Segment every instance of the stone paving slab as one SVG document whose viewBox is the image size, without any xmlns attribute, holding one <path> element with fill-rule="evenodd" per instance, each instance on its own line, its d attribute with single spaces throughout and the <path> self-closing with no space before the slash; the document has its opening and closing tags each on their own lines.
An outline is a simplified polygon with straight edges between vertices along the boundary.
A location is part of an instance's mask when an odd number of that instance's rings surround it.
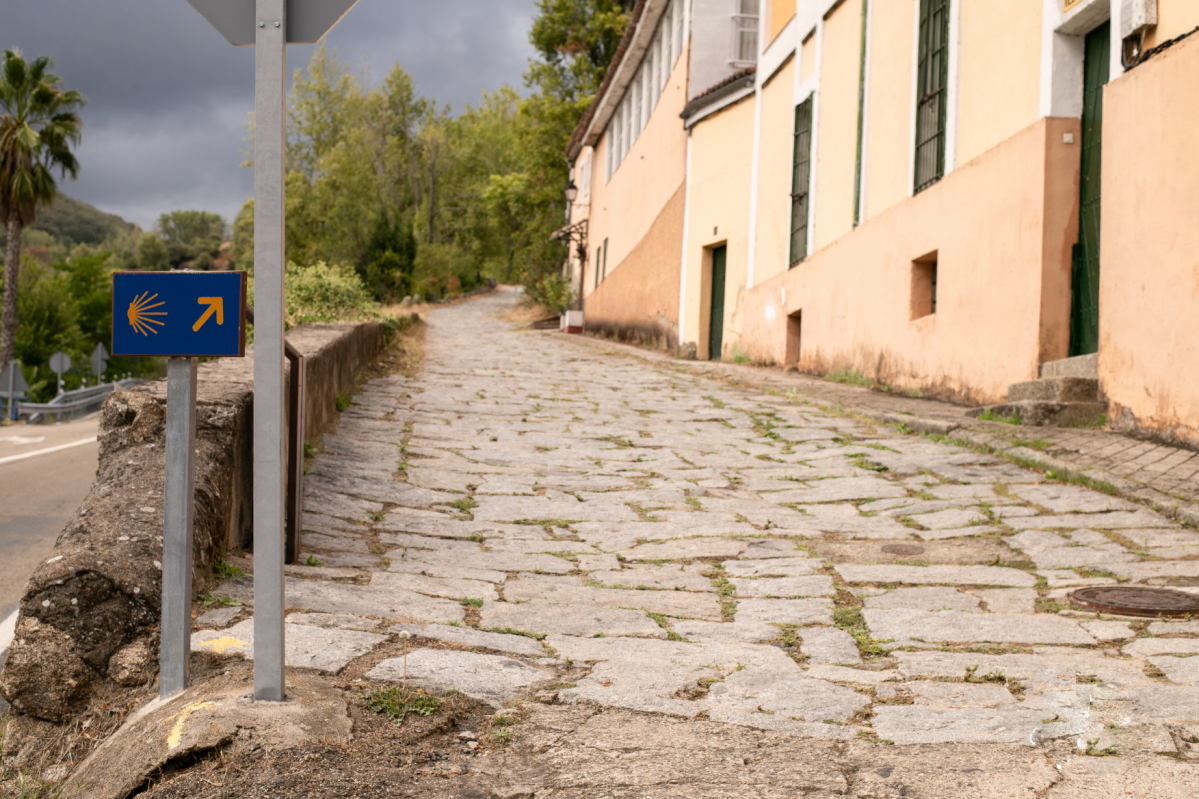
<svg viewBox="0 0 1199 799">
<path fill-rule="evenodd" d="M 553 678 L 553 672 L 532 667 L 509 657 L 450 650 L 419 649 L 402 658 L 392 658 L 382 661 L 365 675 L 369 679 L 378 682 L 398 684 L 403 681 L 406 667 L 407 679 L 410 686 L 438 692 L 454 689 L 497 708 L 523 688 L 537 682 Z"/>
<path fill-rule="evenodd" d="M 546 656 L 545 648 L 535 639 L 524 636 L 482 631 L 467 627 L 433 624 L 422 625 L 410 624 L 392 625 L 387 630 L 388 634 L 397 635 L 406 632 L 417 637 L 503 652 L 533 657 Z"/>
<path fill-rule="evenodd" d="M 508 602 L 536 601 L 547 604 L 555 604 L 569 607 L 626 608 L 640 609 L 676 617 L 715 620 L 722 618 L 719 600 L 712 595 L 688 592 L 653 590 L 629 590 L 585 587 L 579 578 L 567 578 L 509 581 L 505 586 L 504 595 Z"/>
<path fill-rule="evenodd" d="M 353 660 L 368 653 L 378 644 L 386 640 L 386 636 L 367 632 L 285 623 L 285 660 L 288 667 L 313 669 L 325 674 L 336 674 Z M 219 631 L 200 631 L 192 634 L 191 651 L 206 651 L 221 655 L 238 654 L 252 660 L 254 652 L 254 621 L 249 619 L 227 629 Z"/>
<path fill-rule="evenodd" d="M 399 552 L 397 557 L 392 557 L 388 570 L 392 572 L 409 573 L 427 575 L 438 577 L 450 577 L 496 583 L 503 583 L 507 577 L 506 572 L 489 569 L 478 569 L 461 566 L 456 566 L 451 563 L 429 563 L 415 559 L 415 553 L 409 552 L 414 558 L 410 560 L 401 556 L 405 553 Z"/>
<path fill-rule="evenodd" d="M 963 708 L 967 707 L 990 708 L 1016 704 L 1016 699 L 1005 686 L 994 684 L 953 683 L 934 681 L 916 681 L 903 683 L 901 689 L 913 695 L 913 704 L 939 708 Z"/>
<path fill-rule="evenodd" d="M 1171 528 L 1175 526 L 1168 518 L 1149 510 L 1143 509 L 1135 511 L 1100 513 L 1082 513 L 1048 516 L 1039 516 L 1009 519 L 1006 524 L 1015 530 L 1035 529 L 1068 529 L 1091 528 L 1116 529 L 1123 528 L 1150 528 L 1154 527 Z"/>
<path fill-rule="evenodd" d="M 977 597 L 986 603 L 988 612 L 1003 614 L 1035 614 L 1035 604 L 1037 597 L 1037 593 L 1034 589 L 1018 588 L 1008 588 L 1006 589 L 988 589 L 978 590 L 974 592 Z"/>
<path fill-rule="evenodd" d="M 731 580 L 736 590 L 736 597 L 773 597 L 782 598 L 824 596 L 830 596 L 835 593 L 832 577 L 820 575 L 803 577 L 763 578 L 735 578 Z"/>
<path fill-rule="evenodd" d="M 377 632 L 382 625 L 382 621 L 345 614 L 306 613 L 290 613 L 285 618 L 286 623 L 333 629 L 355 630 L 371 632 Z"/>
<path fill-rule="evenodd" d="M 980 642 L 1042 644 L 1072 644 L 1091 645 L 1098 642 L 1070 619 L 1047 615 L 1035 616 L 969 613 L 958 611 L 926 611 L 907 609 L 866 608 L 861 612 L 874 637 L 880 640 L 911 638 L 928 642 Z"/>
<path fill-rule="evenodd" d="M 540 602 L 524 602 L 519 604 L 501 603 L 485 603 L 481 611 L 480 629 L 511 630 L 542 635 L 551 634 L 578 636 L 594 636 L 598 635 L 667 638 L 667 632 L 640 610 L 587 607 L 575 608 Z"/>
<path fill-rule="evenodd" d="M 725 558 L 736 557 L 745 551 L 750 545 L 748 541 L 722 538 L 700 538 L 698 539 L 686 539 L 658 544 L 644 544 L 624 550 L 618 554 L 629 560 L 645 561 L 658 560 L 675 560 L 695 558 Z"/>
<path fill-rule="evenodd" d="M 930 611 L 948 609 L 967 611 L 976 611 L 981 609 L 980 599 L 972 595 L 963 593 L 954 588 L 944 587 L 920 587 L 918 588 L 899 588 L 883 594 L 864 598 L 864 605 L 869 608 L 900 608 Z"/>
<path fill-rule="evenodd" d="M 895 652 L 899 670 L 904 679 L 929 678 L 963 679 L 972 670 L 976 675 L 1002 674 L 1009 679 L 1028 680 L 1053 678 L 1073 683 L 1078 677 L 1092 675 L 1102 681 L 1131 686 L 1151 684 L 1151 678 L 1146 677 L 1142 665 L 1136 662 L 1120 660 L 1089 653 L 1076 655 L 1034 654 L 1018 654 L 996 655 L 976 653 L 910 652 Z"/>
<path fill-rule="evenodd" d="M 589 579 L 604 585 L 635 589 L 643 586 L 649 588 L 692 591 L 712 593 L 716 590 L 708 579 L 696 573 L 683 571 L 676 568 L 635 569 L 600 571 L 590 572 Z"/>
<path fill-rule="evenodd" d="M 444 569 L 465 568 L 488 571 L 507 572 L 525 571 L 555 574 L 568 574 L 576 569 L 573 562 L 553 555 L 483 552 L 449 551 L 431 550 L 433 551 L 410 552 L 406 560 L 413 563 L 423 563 Z"/>
<path fill-rule="evenodd" d="M 805 576 L 812 575 L 824 565 L 822 560 L 805 557 L 784 557 L 758 560 L 750 559 L 723 561 L 722 566 L 730 577 L 762 577 Z"/>
<path fill-rule="evenodd" d="M 455 599 L 478 599 L 488 601 L 496 601 L 500 597 L 491 583 L 477 580 L 434 577 L 419 574 L 395 572 L 373 574 L 370 586 L 384 589 L 409 591 L 427 595 Z"/>
<path fill-rule="evenodd" d="M 803 599 L 742 599 L 737 602 L 736 617 L 738 621 L 755 621 L 776 624 L 794 624 L 798 625 L 811 624 L 832 624 L 832 601 L 824 598 L 805 598 Z"/>
<path fill-rule="evenodd" d="M 690 620 L 679 620 L 672 623 L 672 627 L 674 631 L 689 641 L 699 643 L 766 643 L 779 637 L 781 628 L 764 622 L 744 621 L 724 622 L 726 623 Z"/>
<path fill-rule="evenodd" d="M 923 566 L 838 564 L 834 567 L 847 583 L 886 583 L 987 585 L 1021 587 L 1033 587 L 1036 582 L 1035 577 L 1017 569 L 992 566 Z"/>
<path fill-rule="evenodd" d="M 999 743 L 1036 745 L 1035 736 L 1041 725 L 1042 715 L 1040 711 L 1015 707 L 954 709 L 917 706 L 884 706 L 876 707 L 872 724 L 880 739 L 889 740 L 899 745 L 943 743 Z"/>
<path fill-rule="evenodd" d="M 424 596 L 418 593 L 373 586 L 350 585 L 308 580 L 289 579 L 285 580 L 286 604 L 290 607 L 314 611 L 394 618 L 406 618 L 432 622 L 463 621 L 465 610 L 455 601 Z"/>
</svg>

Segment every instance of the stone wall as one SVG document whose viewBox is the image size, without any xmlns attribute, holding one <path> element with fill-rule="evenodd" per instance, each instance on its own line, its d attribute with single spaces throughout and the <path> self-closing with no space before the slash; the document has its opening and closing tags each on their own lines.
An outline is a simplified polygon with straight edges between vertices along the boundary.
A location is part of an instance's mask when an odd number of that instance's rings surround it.
<svg viewBox="0 0 1199 799">
<path fill-rule="evenodd" d="M 16 634 L 0 677 L 0 692 L 18 712 L 57 723 L 84 706 L 107 679 L 126 686 L 152 679 L 157 668 L 158 628 L 160 618 L 166 385 L 161 381 L 111 395 L 101 411 L 99 468 L 91 491 L 59 537 L 53 555 L 38 568 L 25 588 Z M 195 524 L 195 589 L 201 592 L 209 581 L 213 562 L 230 546 L 247 545 L 251 540 L 253 368 L 252 349 L 245 359 L 225 359 L 203 364 L 199 370 Z M 288 340 L 307 360 L 306 438 L 315 435 L 336 413 L 336 396 L 348 392 L 356 375 L 374 359 L 383 343 L 383 325 L 376 323 L 306 325 L 288 332 Z"/>
</svg>

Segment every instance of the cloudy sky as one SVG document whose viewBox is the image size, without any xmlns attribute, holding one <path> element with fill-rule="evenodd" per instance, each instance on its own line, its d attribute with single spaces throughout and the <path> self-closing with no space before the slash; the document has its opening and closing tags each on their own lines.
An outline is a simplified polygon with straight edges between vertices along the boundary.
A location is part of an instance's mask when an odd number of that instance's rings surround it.
<svg viewBox="0 0 1199 799">
<path fill-rule="evenodd" d="M 230 220 L 253 189 L 250 171 L 240 168 L 247 115 L 253 106 L 253 48 L 233 48 L 184 0 L 0 0 L 0 48 L 20 47 L 26 57 L 52 55 L 66 86 L 80 90 L 86 97 L 80 180 L 63 186 L 66 193 L 149 228 L 160 213 L 181 208 L 216 211 Z M 460 110 L 484 88 L 494 89 L 506 83 L 521 88 L 521 77 L 532 51 L 527 40 L 535 0 L 362 0 L 325 40 L 342 60 L 378 79 L 397 61 L 416 78 L 418 90 Z M 313 46 L 291 46 L 288 53 L 289 71 L 308 64 Z"/>
</svg>

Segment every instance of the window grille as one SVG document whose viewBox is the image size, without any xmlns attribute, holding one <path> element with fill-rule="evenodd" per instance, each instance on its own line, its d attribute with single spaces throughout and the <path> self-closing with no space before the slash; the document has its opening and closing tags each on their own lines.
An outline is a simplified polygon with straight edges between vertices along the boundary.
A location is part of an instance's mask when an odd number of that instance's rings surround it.
<svg viewBox="0 0 1199 799">
<path fill-rule="evenodd" d="M 734 38 L 734 48 L 732 60 L 736 63 L 752 64 L 757 62 L 758 54 L 758 37 L 760 0 L 735 0 L 737 11 L 733 16 Z"/>
<path fill-rule="evenodd" d="M 681 53 L 683 46 L 684 23 L 685 7 L 684 3 L 679 0 L 675 0 L 673 4 L 673 12 L 674 30 L 672 54 L 671 60 L 672 65 Z"/>
<path fill-rule="evenodd" d="M 915 153 L 915 192 L 920 192 L 944 176 L 948 67 L 949 0 L 921 0 L 920 7 L 917 109 Z"/>
<path fill-rule="evenodd" d="M 806 257 L 807 251 L 812 130 L 812 109 L 813 101 L 811 96 L 795 108 L 795 131 L 794 136 L 792 198 L 790 249 L 790 266 L 794 266 Z"/>
</svg>

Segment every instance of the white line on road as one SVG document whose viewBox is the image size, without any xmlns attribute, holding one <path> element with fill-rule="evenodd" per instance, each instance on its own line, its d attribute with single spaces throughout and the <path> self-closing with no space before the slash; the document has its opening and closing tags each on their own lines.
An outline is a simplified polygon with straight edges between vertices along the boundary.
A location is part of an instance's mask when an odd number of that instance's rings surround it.
<svg viewBox="0 0 1199 799">
<path fill-rule="evenodd" d="M 42 455 L 56 452 L 80 446 L 91 443 L 95 443 L 98 439 L 95 436 L 90 438 L 81 440 L 66 444 L 4 458 L 0 458 L 0 465 L 18 461 Z"/>
<path fill-rule="evenodd" d="M 6 651 L 14 638 L 15 632 L 15 628 L 19 612 L 19 609 L 10 614 L 3 622 L 0 622 L 0 653 Z"/>
</svg>

